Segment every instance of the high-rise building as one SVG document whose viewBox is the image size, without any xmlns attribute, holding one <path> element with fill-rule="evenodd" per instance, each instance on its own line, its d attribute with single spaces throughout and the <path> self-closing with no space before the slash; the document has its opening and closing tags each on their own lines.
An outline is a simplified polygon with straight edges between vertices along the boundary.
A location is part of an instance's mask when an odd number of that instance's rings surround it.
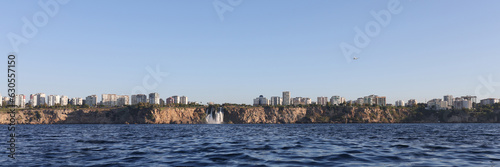
<svg viewBox="0 0 500 167">
<path fill-rule="evenodd" d="M 312 104 L 312 100 L 309 98 L 303 98 L 303 102 L 305 105 L 309 105 Z"/>
<path fill-rule="evenodd" d="M 472 109 L 473 105 L 473 100 L 470 98 L 466 98 L 468 97 L 464 96 L 460 98 L 455 98 L 454 103 L 453 105 L 454 109 Z"/>
<path fill-rule="evenodd" d="M 38 104 L 38 98 L 37 94 L 31 94 L 30 97 L 30 104 L 32 107 L 36 107 Z"/>
<path fill-rule="evenodd" d="M 148 102 L 147 100 L 147 96 L 143 94 L 135 94 L 137 95 L 132 95 L 131 99 L 132 103 L 132 105 L 135 105 L 139 103 L 144 103 Z"/>
<path fill-rule="evenodd" d="M 407 105 L 410 107 L 413 106 L 417 106 L 418 102 L 417 104 L 417 100 L 413 99 L 411 99 L 409 100 Z"/>
<path fill-rule="evenodd" d="M 281 97 L 277 96 L 273 96 L 272 98 L 271 96 L 271 100 L 270 104 L 275 106 L 280 105 L 282 105 L 282 101 L 283 101 Z"/>
<path fill-rule="evenodd" d="M 42 105 L 46 104 L 46 95 L 43 93 L 38 93 L 37 96 L 37 107 L 38 105 Z"/>
<path fill-rule="evenodd" d="M 328 101 L 328 97 L 317 97 L 317 104 L 319 105 L 323 105 L 323 106 L 327 105 Z"/>
<path fill-rule="evenodd" d="M 89 95 L 91 96 L 87 96 L 86 99 L 85 104 L 86 104 L 91 107 L 93 107 L 97 106 L 97 101 L 98 101 L 97 97 L 98 99 L 97 95 Z"/>
<path fill-rule="evenodd" d="M 74 105 L 83 105 L 83 99 L 78 97 L 74 98 L 73 97 L 70 101 L 71 104 Z"/>
<path fill-rule="evenodd" d="M 345 103 L 345 99 L 344 97 L 336 96 L 332 96 L 330 100 L 330 103 L 333 105 L 338 105 L 344 103 Z"/>
<path fill-rule="evenodd" d="M 150 93 L 149 96 L 149 103 L 152 104 L 160 104 L 160 97 L 159 93 Z"/>
<path fill-rule="evenodd" d="M 356 100 L 356 104 L 362 105 L 366 103 L 364 102 L 365 98 L 359 98 Z"/>
<path fill-rule="evenodd" d="M 381 97 L 376 97 L 376 104 L 380 106 L 386 106 L 386 97 L 384 96 L 379 96 Z"/>
<path fill-rule="evenodd" d="M 374 95 L 369 95 L 371 96 L 365 96 L 363 99 L 364 104 L 371 105 L 376 104 L 376 97 L 378 96 Z"/>
<path fill-rule="evenodd" d="M 495 103 L 499 103 L 500 101 L 499 99 L 493 98 L 487 98 L 489 99 L 484 99 L 479 102 L 483 105 L 494 105 Z"/>
<path fill-rule="evenodd" d="M 49 95 L 47 98 L 47 105 L 50 106 L 54 106 L 55 104 L 55 96 L 53 95 Z"/>
<path fill-rule="evenodd" d="M 174 104 L 174 98 L 170 97 L 169 96 L 166 100 L 166 104 L 168 105 L 169 104 Z"/>
<path fill-rule="evenodd" d="M 282 104 L 285 105 L 291 105 L 291 99 L 290 92 L 288 91 L 284 91 L 283 94 L 283 100 Z"/>
<path fill-rule="evenodd" d="M 270 104 L 269 100 L 262 95 L 261 94 L 258 98 L 254 99 L 254 104 L 255 106 L 264 105 L 268 105 Z"/>
<path fill-rule="evenodd" d="M 183 104 L 188 104 L 188 97 L 184 96 L 181 96 L 180 99 L 180 103 Z"/>
<path fill-rule="evenodd" d="M 160 106 L 164 106 L 166 103 L 164 102 L 166 101 L 160 98 Z"/>
<path fill-rule="evenodd" d="M 60 96 L 58 95 L 49 95 L 47 98 L 47 105 L 50 106 L 54 106 L 58 104 L 60 104 Z"/>
<path fill-rule="evenodd" d="M 304 101 L 302 97 L 296 97 L 291 100 L 293 105 L 301 105 L 299 104 L 304 105 Z"/>
<path fill-rule="evenodd" d="M 118 98 L 116 94 L 102 94 L 102 97 L 101 104 L 108 107 L 112 107 L 117 106 L 117 98 Z"/>
<path fill-rule="evenodd" d="M 171 97 L 173 98 L 175 104 L 181 103 L 180 102 L 180 97 L 176 95 Z"/>
<path fill-rule="evenodd" d="M 10 99 L 11 98 L 7 96 L 2 98 L 2 103 L 6 103 L 4 104 L 9 105 L 11 104 Z"/>
<path fill-rule="evenodd" d="M 365 96 L 363 99 L 364 104 L 371 105 L 387 106 L 386 105 L 386 98 L 385 96 L 369 95 L 370 96 Z"/>
<path fill-rule="evenodd" d="M 20 108 L 25 108 L 25 95 L 21 94 L 17 95 L 15 95 L 15 99 L 13 100 L 15 100 L 14 104 Z"/>
<path fill-rule="evenodd" d="M 478 96 L 471 96 L 467 95 L 469 96 L 461 96 L 461 100 L 462 99 L 472 102 L 470 103 L 476 103 L 477 97 Z"/>
<path fill-rule="evenodd" d="M 69 101 L 68 97 L 63 95 L 64 96 L 61 96 L 60 102 L 61 106 L 65 106 L 68 105 L 68 99 Z"/>
<path fill-rule="evenodd" d="M 129 105 L 129 96 L 127 95 L 118 95 L 117 97 L 117 101 L 116 105 L 119 106 Z"/>
<path fill-rule="evenodd" d="M 399 100 L 395 102 L 395 106 L 398 107 L 404 107 L 405 106 L 405 102 L 403 100 Z"/>
<path fill-rule="evenodd" d="M 444 110 L 450 109 L 449 108 L 447 102 L 446 102 L 441 99 L 433 99 L 427 102 L 427 109 Z"/>
<path fill-rule="evenodd" d="M 449 106 L 453 106 L 454 99 L 452 95 L 445 95 L 443 98 L 444 101 L 447 102 L 448 107 Z"/>
</svg>

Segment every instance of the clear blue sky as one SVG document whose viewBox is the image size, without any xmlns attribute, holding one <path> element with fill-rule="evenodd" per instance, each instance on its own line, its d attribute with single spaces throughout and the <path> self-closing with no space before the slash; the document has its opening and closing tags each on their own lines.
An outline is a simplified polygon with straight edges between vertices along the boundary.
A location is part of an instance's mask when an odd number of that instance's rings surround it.
<svg viewBox="0 0 500 167">
<path fill-rule="evenodd" d="M 220 20 L 211 0 L 132 1 L 128 0 L 73 0 L 62 6 L 54 17 L 50 17 L 46 25 L 38 28 L 38 33 L 19 47 L 18 72 L 18 92 L 28 95 L 39 92 L 77 97 L 85 97 L 92 94 L 112 93 L 130 95 L 134 87 L 141 86 L 143 78 L 148 75 L 147 66 L 169 73 L 158 86 L 147 91 L 160 93 L 161 98 L 176 95 L 187 95 L 190 101 L 212 102 L 252 103 L 252 99 L 262 94 L 267 97 L 281 95 L 282 91 L 291 91 L 292 97 L 310 97 L 315 101 L 318 96 L 342 95 L 349 100 L 372 94 L 387 96 L 388 103 L 415 98 L 421 102 L 449 94 L 456 96 L 467 95 L 476 95 L 475 89 L 482 84 L 478 78 L 492 76 L 493 81 L 500 82 L 500 0 L 466 1 L 441 0 L 401 1 L 401 13 L 392 15 L 390 23 L 380 31 L 360 53 L 355 55 L 360 60 L 348 62 L 339 46 L 342 41 L 353 45 L 356 26 L 364 30 L 365 24 L 375 20 L 370 11 L 387 10 L 388 0 L 365 1 L 357 0 L 245 0 L 231 11 L 223 13 L 224 21 Z M 23 17 L 32 20 L 34 14 L 43 10 L 35 0 L 28 1 L 2 0 L 0 4 L 0 35 L 0 49 L 5 57 L 14 50 L 6 35 L 11 32 L 22 35 Z M 478 97 L 485 98 L 487 92 L 492 97 L 500 98 L 500 85 L 495 85 L 492 90 L 484 89 Z M 0 82 L 0 91 L 5 97 L 7 88 L 6 82 Z M 7 63 L 3 62 L 0 66 L 5 69 Z M 5 71 L 0 77 L 6 78 Z M 225 5 L 228 0 L 220 0 Z"/>
</svg>

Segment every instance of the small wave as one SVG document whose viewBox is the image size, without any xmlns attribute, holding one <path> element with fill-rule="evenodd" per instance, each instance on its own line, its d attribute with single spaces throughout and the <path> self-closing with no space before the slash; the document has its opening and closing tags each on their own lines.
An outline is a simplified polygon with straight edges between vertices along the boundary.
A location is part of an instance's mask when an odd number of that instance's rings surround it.
<svg viewBox="0 0 500 167">
<path fill-rule="evenodd" d="M 128 158 L 124 158 L 123 161 L 128 162 L 135 162 L 139 160 L 144 159 L 144 157 L 126 157 Z"/>
<path fill-rule="evenodd" d="M 410 146 L 409 145 L 399 144 L 394 144 L 396 145 L 391 145 L 391 147 L 400 148 L 409 148 Z"/>
<path fill-rule="evenodd" d="M 425 148 L 435 150 L 440 150 L 451 149 L 451 148 L 443 146 L 437 146 L 427 145 L 422 147 Z"/>
<path fill-rule="evenodd" d="M 246 149 L 251 150 L 273 150 L 274 148 L 268 145 L 266 145 L 263 147 L 250 148 L 246 148 Z"/>
<path fill-rule="evenodd" d="M 95 144 L 107 144 L 120 143 L 116 141 L 115 141 L 99 140 L 77 140 L 76 142 L 86 143 Z"/>
</svg>

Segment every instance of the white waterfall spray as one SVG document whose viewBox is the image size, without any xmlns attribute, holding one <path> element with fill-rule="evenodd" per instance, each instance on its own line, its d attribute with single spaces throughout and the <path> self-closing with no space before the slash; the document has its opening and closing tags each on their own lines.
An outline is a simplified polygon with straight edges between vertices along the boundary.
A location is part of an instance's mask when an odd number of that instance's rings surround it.
<svg viewBox="0 0 500 167">
<path fill-rule="evenodd" d="M 223 119 L 224 115 L 223 108 L 221 107 L 220 106 L 218 111 L 214 111 L 214 108 L 211 108 L 206 111 L 207 116 L 206 117 L 206 122 L 209 124 L 219 124 L 223 123 Z"/>
</svg>

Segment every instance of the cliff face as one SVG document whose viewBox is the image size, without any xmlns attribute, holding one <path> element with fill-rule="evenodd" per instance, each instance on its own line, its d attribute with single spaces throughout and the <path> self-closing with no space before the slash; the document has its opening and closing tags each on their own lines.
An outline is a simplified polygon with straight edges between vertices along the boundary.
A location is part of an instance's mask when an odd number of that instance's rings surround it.
<svg viewBox="0 0 500 167">
<path fill-rule="evenodd" d="M 303 123 L 435 123 L 439 122 L 446 123 L 500 123 L 500 111 L 496 111 L 487 113 L 479 113 L 460 111 L 422 111 L 424 112 L 411 111 L 407 108 L 354 107 L 341 106 L 331 107 L 256 107 L 224 106 L 224 123 L 246 124 Z M 18 124 L 122 124 L 126 123 L 135 124 L 202 124 L 206 123 L 205 107 L 165 107 L 161 108 L 145 107 L 128 107 L 105 109 L 36 109 L 19 111 L 16 115 Z M 0 113 L 0 124 L 8 124 L 10 119 L 9 113 Z"/>
<path fill-rule="evenodd" d="M 296 123 L 306 115 L 306 108 L 293 108 L 261 107 L 251 107 L 247 108 L 235 107 L 229 106 L 231 107 L 225 107 L 225 113 L 224 118 L 225 122 L 241 124 L 255 124 L 255 123 L 259 124 L 268 123 L 266 124 L 275 123 Z"/>
<path fill-rule="evenodd" d="M 141 109 L 125 107 L 124 108 L 104 109 L 80 109 L 76 110 L 72 109 L 38 110 L 26 110 L 17 112 L 16 117 L 17 124 L 123 124 L 127 123 L 134 124 L 198 124 L 205 123 L 205 119 L 204 108 L 165 108 L 157 109 L 149 108 Z M 10 119 L 9 113 L 0 113 L 0 124 L 8 124 Z"/>
</svg>

